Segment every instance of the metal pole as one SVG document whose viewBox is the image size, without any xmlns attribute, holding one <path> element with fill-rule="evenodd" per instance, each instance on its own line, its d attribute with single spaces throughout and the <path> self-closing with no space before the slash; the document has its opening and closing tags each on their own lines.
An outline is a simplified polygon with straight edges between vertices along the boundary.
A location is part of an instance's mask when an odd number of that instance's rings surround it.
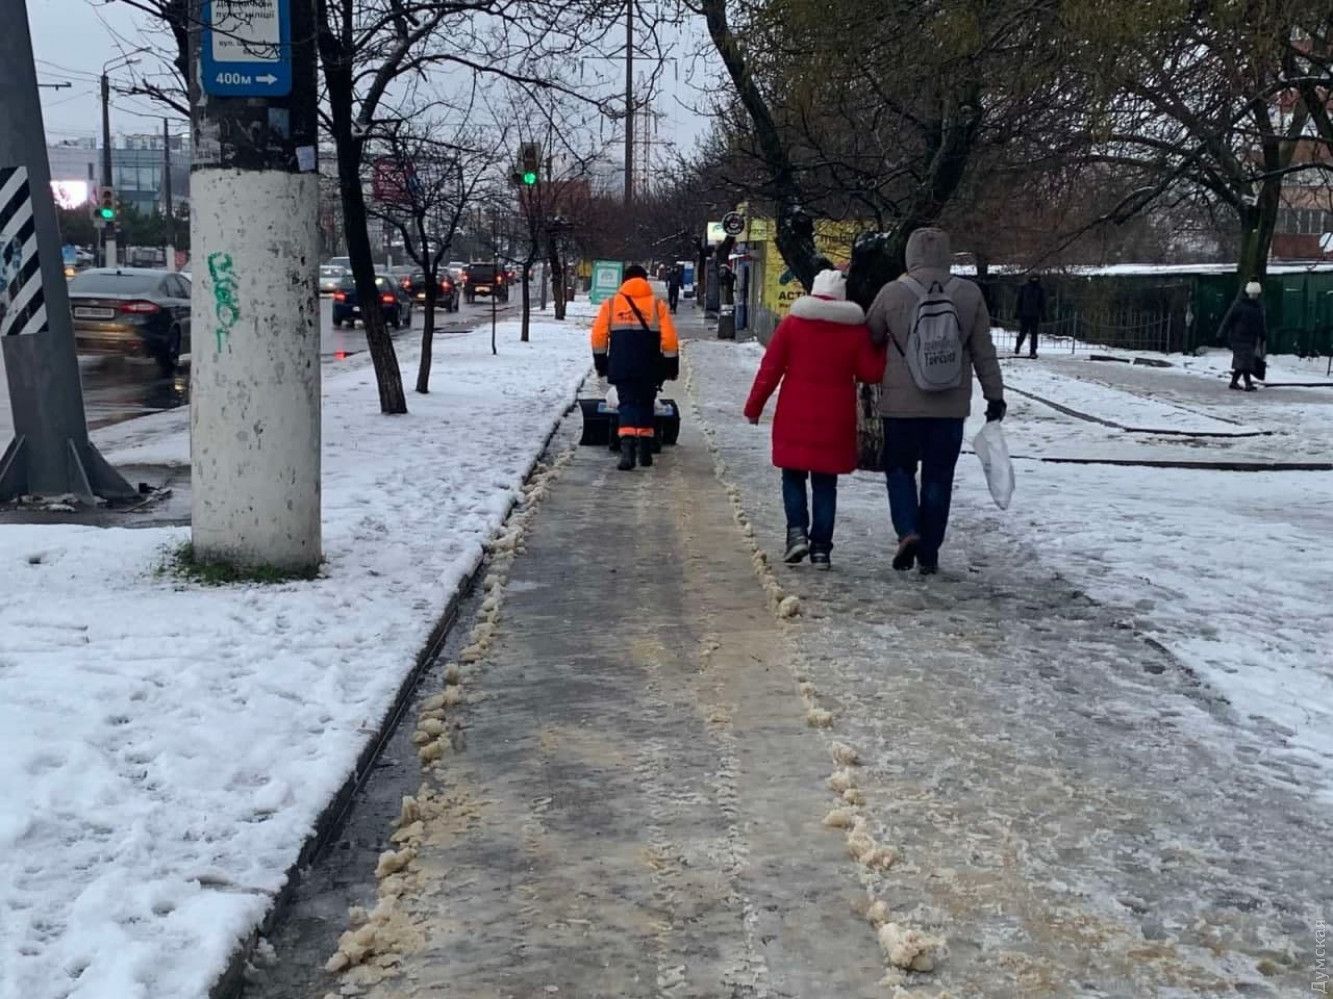
<svg viewBox="0 0 1333 999">
<path fill-rule="evenodd" d="M 0 337 L 13 417 L 14 437 L 0 461 L 0 500 L 11 500 L 26 494 L 74 494 L 86 502 L 129 498 L 137 494 L 89 443 L 58 230 L 25 0 L 0 0 L 5 30 L 0 31 L 0 167 Z"/>
<path fill-rule="evenodd" d="M 167 238 L 165 247 L 166 267 L 168 271 L 176 271 L 174 236 L 174 217 L 171 166 L 170 134 L 168 120 L 164 117 L 163 123 L 164 158 L 163 187 Z"/>
<path fill-rule="evenodd" d="M 192 540 L 195 558 L 253 568 L 263 566 L 290 572 L 315 571 L 321 559 L 320 314 L 317 291 L 318 239 L 318 130 L 314 0 L 250 0 L 251 14 L 216 26 L 220 43 L 202 16 L 202 0 L 191 0 L 192 244 L 197 263 L 193 269 L 191 402 Z M 261 42 L 274 57 L 257 65 L 248 61 Z M 236 33 L 273 31 L 280 36 L 236 41 Z M 218 19 L 229 5 L 213 4 Z"/>
<path fill-rule="evenodd" d="M 492 316 L 491 343 L 493 356 L 498 354 L 496 337 L 497 317 L 497 290 L 500 276 L 498 266 L 499 256 L 498 252 L 499 224 L 498 211 L 492 209 L 493 268 L 490 297 L 492 306 Z"/>
<path fill-rule="evenodd" d="M 104 71 L 100 77 L 101 91 L 103 146 L 102 155 L 102 182 L 105 187 L 114 187 L 113 176 L 111 138 L 109 118 L 109 105 L 110 91 L 108 74 Z M 114 222 L 103 229 L 103 266 L 114 267 L 118 264 L 118 255 Z"/>
<path fill-rule="evenodd" d="M 634 199 L 634 131 L 635 125 L 633 63 L 634 41 L 633 20 L 634 0 L 626 0 L 626 85 L 625 136 L 624 193 L 624 204 L 626 208 L 631 207 Z"/>
</svg>

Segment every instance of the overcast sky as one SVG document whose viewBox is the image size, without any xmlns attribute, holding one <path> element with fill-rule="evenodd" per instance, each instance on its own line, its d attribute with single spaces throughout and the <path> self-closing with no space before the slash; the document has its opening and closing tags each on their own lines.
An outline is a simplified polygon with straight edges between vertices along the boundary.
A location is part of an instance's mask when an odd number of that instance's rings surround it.
<svg viewBox="0 0 1333 999">
<path fill-rule="evenodd" d="M 101 130 L 97 78 L 104 64 L 141 44 L 140 15 L 124 4 L 99 0 L 27 0 L 32 35 L 40 83 L 72 83 L 71 88 L 41 90 L 48 141 L 97 136 Z M 693 104 L 698 100 L 686 79 L 691 75 L 689 63 L 683 57 L 664 68 L 666 91 L 657 102 L 661 138 L 690 148 L 706 124 L 680 106 L 682 101 Z M 112 95 L 112 131 L 118 134 L 161 130 L 162 109 L 145 99 Z M 681 53 L 693 46 L 700 36 L 692 32 L 681 40 L 677 51 Z M 110 76 L 124 80 L 126 73 L 113 71 Z"/>
</svg>

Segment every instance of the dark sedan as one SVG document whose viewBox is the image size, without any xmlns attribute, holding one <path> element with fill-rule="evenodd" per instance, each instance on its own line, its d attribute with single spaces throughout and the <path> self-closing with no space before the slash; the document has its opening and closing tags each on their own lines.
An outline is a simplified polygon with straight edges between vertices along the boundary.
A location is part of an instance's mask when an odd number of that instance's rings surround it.
<svg viewBox="0 0 1333 999">
<path fill-rule="evenodd" d="M 379 302 L 385 322 L 395 329 L 412 326 L 412 299 L 402 286 L 389 277 L 378 274 L 375 279 Z M 343 279 L 333 298 L 332 322 L 335 327 L 345 325 L 351 326 L 363 317 L 354 277 L 349 273 Z"/>
<path fill-rule="evenodd" d="M 87 354 L 126 354 L 152 357 L 166 374 L 174 372 L 179 365 L 181 355 L 190 349 L 191 282 L 183 275 L 160 270 L 133 268 L 97 268 L 83 271 L 70 281 L 68 286 L 77 350 Z"/>
<path fill-rule="evenodd" d="M 447 312 L 457 312 L 460 307 L 460 297 L 455 280 L 446 269 L 441 268 L 437 277 L 439 288 L 436 300 L 437 306 Z M 416 304 L 423 307 L 426 299 L 426 280 L 423 272 L 417 271 L 403 281 L 403 286 Z"/>
</svg>

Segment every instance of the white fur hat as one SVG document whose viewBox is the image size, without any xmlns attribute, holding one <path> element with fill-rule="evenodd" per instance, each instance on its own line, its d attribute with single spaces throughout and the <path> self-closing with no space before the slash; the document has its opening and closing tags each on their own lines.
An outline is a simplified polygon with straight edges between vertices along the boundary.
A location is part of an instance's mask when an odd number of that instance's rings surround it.
<svg viewBox="0 0 1333 999">
<path fill-rule="evenodd" d="M 1252 281 L 1247 283 L 1244 290 L 1247 296 L 1254 298 L 1260 297 L 1262 293 L 1262 287 L 1258 282 Z"/>
<path fill-rule="evenodd" d="M 811 294 L 823 298 L 840 301 L 846 300 L 846 277 L 841 271 L 831 269 L 822 271 L 817 274 L 814 280 Z"/>
</svg>

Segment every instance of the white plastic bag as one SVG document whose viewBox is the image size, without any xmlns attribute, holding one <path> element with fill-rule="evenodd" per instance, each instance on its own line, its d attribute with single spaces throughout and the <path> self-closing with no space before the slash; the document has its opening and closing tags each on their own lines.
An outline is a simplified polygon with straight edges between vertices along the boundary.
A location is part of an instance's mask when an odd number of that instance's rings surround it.
<svg viewBox="0 0 1333 999">
<path fill-rule="evenodd" d="M 615 386 L 611 385 L 606 392 L 605 401 L 608 410 L 613 411 L 618 411 L 618 393 Z"/>
<path fill-rule="evenodd" d="M 1000 509 L 1007 509 L 1010 504 L 1014 488 L 1014 472 L 999 420 L 987 422 L 974 439 L 973 447 L 981 462 L 993 500 Z"/>
</svg>

